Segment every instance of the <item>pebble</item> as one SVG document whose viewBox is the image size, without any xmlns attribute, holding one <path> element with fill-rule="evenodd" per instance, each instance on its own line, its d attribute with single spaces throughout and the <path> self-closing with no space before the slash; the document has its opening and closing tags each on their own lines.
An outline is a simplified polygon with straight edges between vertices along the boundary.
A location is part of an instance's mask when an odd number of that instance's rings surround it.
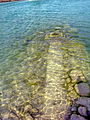
<svg viewBox="0 0 90 120">
<path fill-rule="evenodd" d="M 82 96 L 89 96 L 90 92 L 90 88 L 88 84 L 86 83 L 80 83 L 75 85 L 75 89 L 78 94 Z"/>
<path fill-rule="evenodd" d="M 79 114 L 83 116 L 87 116 L 87 111 L 86 107 L 84 107 L 80 106 L 78 109 Z"/>
<path fill-rule="evenodd" d="M 71 112 L 76 112 L 77 110 L 77 108 L 75 106 L 71 108 Z"/>
<path fill-rule="evenodd" d="M 85 118 L 81 116 L 76 114 L 72 114 L 70 120 L 87 120 Z"/>
</svg>

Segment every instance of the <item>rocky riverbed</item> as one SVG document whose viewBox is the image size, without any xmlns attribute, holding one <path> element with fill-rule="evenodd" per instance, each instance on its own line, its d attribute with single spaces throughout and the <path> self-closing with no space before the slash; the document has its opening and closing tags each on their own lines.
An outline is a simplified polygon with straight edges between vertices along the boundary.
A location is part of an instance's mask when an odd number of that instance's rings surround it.
<svg viewBox="0 0 90 120">
<path fill-rule="evenodd" d="M 90 97 L 80 97 L 76 99 L 72 102 L 72 103 L 70 107 L 68 108 L 65 118 L 65 120 L 90 120 Z"/>
<path fill-rule="evenodd" d="M 89 72 L 90 74 L 89 68 L 88 55 L 85 49 L 85 45 L 78 40 L 75 36 L 76 30 L 69 27 L 66 28 L 62 27 L 57 27 L 52 29 L 40 32 L 33 35 L 33 37 L 27 37 L 27 39 L 23 42 L 23 46 L 27 46 L 27 48 L 24 55 L 23 63 L 26 65 L 23 67 L 25 69 L 20 72 L 19 76 L 15 76 L 13 91 L 10 92 L 6 90 L 6 91 L 0 93 L 1 97 L 0 102 L 1 105 L 0 110 L 0 119 L 3 120 L 89 120 L 90 118 L 90 85 Z M 27 59 L 25 57 L 26 53 L 32 56 Z M 20 59 L 20 55 L 23 59 L 23 54 L 21 54 L 17 56 L 19 56 L 19 61 Z M 25 67 L 27 65 L 29 66 L 26 70 Z M 28 71 L 26 73 L 22 73 L 26 71 Z M 19 77 L 20 81 L 17 81 Z M 29 88 L 27 89 L 25 91 L 25 88 Z"/>
</svg>

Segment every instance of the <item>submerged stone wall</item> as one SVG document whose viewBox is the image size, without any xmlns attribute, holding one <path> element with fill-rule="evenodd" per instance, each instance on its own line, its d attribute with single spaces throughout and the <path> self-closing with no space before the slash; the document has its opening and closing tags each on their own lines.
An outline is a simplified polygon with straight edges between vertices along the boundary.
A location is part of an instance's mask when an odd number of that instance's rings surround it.
<svg viewBox="0 0 90 120">
<path fill-rule="evenodd" d="M 44 119 L 46 118 L 56 120 L 70 120 L 76 120 L 76 117 L 75 119 L 73 114 L 72 114 L 70 119 L 70 114 L 67 119 L 65 116 L 65 113 L 69 106 L 72 101 L 80 96 L 85 96 L 89 97 L 90 95 L 90 94 L 89 75 L 88 77 L 89 69 L 89 64 L 86 63 L 88 57 L 85 50 L 84 44 L 83 44 L 76 40 L 72 39 L 70 39 L 70 36 L 64 34 L 64 32 L 60 32 L 59 28 L 56 29 L 59 29 L 55 31 L 47 34 L 45 37 L 45 39 L 49 41 L 50 44 L 47 57 L 47 67 L 46 80 L 46 84 L 45 93 L 46 91 L 45 98 L 46 98 L 45 105 L 45 115 L 46 115 Z M 77 120 L 79 120 L 78 118 Z"/>
</svg>

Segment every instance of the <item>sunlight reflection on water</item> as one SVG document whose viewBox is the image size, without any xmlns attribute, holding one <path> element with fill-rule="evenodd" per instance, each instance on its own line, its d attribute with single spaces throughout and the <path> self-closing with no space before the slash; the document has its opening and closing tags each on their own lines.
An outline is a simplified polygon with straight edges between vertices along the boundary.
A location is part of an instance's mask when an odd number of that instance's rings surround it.
<svg viewBox="0 0 90 120">
<path fill-rule="evenodd" d="M 42 110 L 44 106 L 45 98 L 45 94 L 48 99 L 49 93 L 48 86 L 46 87 L 46 79 L 48 84 L 50 83 L 49 78 L 53 80 L 53 84 L 55 88 L 54 78 L 58 78 L 59 68 L 62 74 L 64 69 L 60 69 L 60 68 L 66 67 L 66 71 L 72 67 L 79 67 L 78 69 L 82 68 L 86 76 L 90 76 L 88 74 L 90 59 L 88 57 L 90 54 L 90 18 L 89 14 L 90 9 L 89 5 L 90 1 L 87 0 L 87 2 L 82 0 L 77 1 L 73 0 L 67 2 L 63 0 L 62 2 L 59 0 L 41 0 L 37 2 L 22 1 L 20 2 L 13 2 L 0 4 L 0 28 L 1 26 L 0 33 L 0 105 L 1 105 L 0 109 L 0 113 L 4 116 L 3 108 L 5 107 L 7 112 L 11 109 L 18 111 L 24 114 L 26 112 L 22 112 L 24 107 L 32 103 L 33 107 L 37 107 L 37 108 Z M 74 70 L 72 77 L 76 79 L 80 74 L 83 80 L 84 78 L 81 71 Z M 49 101 L 55 104 L 60 103 L 60 100 L 53 101 Z M 62 67 L 60 67 L 61 61 L 59 61 L 59 57 L 66 59 L 64 60 L 62 59 Z M 57 36 L 59 40 L 54 41 L 53 36 L 55 37 Z M 58 31 L 61 26 L 61 31 L 58 36 Z M 66 43 L 65 37 L 70 37 Z M 69 94 L 72 95 L 72 99 L 76 95 L 71 93 Z M 52 37 L 51 41 L 46 39 L 50 38 L 48 37 Z M 66 55 L 62 57 L 59 53 Z M 31 111 L 35 116 L 37 112 L 33 113 L 33 111 Z M 56 94 L 58 92 L 52 91 Z M 57 31 L 56 33 L 53 33 L 55 31 Z M 75 39 L 74 43 L 72 41 Z M 59 44 L 61 46 L 59 49 Z M 69 57 L 69 55 L 72 56 L 73 57 Z M 67 75 L 64 76 L 67 78 Z M 45 103 L 48 104 L 48 101 Z M 57 61 L 55 60 L 57 57 Z M 45 87 L 48 89 L 44 89 Z M 57 89 L 56 91 L 58 91 L 58 87 Z M 51 32 L 54 34 L 49 33 Z M 70 81 L 70 79 L 67 80 Z"/>
</svg>

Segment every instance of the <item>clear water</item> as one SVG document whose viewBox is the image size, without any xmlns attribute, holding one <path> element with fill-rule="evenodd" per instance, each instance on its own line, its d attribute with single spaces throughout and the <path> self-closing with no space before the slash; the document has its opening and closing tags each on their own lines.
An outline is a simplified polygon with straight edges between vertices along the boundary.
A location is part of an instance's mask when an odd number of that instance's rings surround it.
<svg viewBox="0 0 90 120">
<path fill-rule="evenodd" d="M 23 38 L 23 37 L 31 34 L 37 31 L 45 29 L 50 27 L 64 24 L 68 24 L 72 26 L 73 27 L 77 28 L 79 32 L 79 36 L 81 37 L 82 41 L 86 43 L 86 46 L 89 52 L 90 48 L 89 46 L 90 44 L 90 13 L 89 15 L 90 9 L 90 1 L 88 0 L 85 1 L 81 0 L 53 0 L 38 0 L 36 1 L 22 1 L 18 2 L 2 3 L 0 5 L 0 59 L 1 57 L 0 61 L 4 61 L 8 55 L 10 51 L 10 48 L 13 49 L 11 46 L 17 41 L 20 42 Z"/>
<path fill-rule="evenodd" d="M 30 63 L 31 58 L 34 58 L 35 52 L 33 55 L 33 50 L 34 48 L 37 52 L 37 48 L 34 44 L 31 48 L 25 44 L 26 40 L 28 40 L 28 37 L 34 33 L 55 27 L 61 25 L 68 26 L 68 25 L 74 28 L 78 31 L 77 37 L 84 43 L 90 59 L 90 0 L 39 0 L 35 1 L 22 1 L 16 2 L 0 3 L 0 87 L 1 93 L 4 93 L 9 96 L 7 97 L 1 95 L 1 99 L 2 98 L 5 100 L 1 100 L 1 104 L 11 104 L 11 100 L 13 105 L 14 103 L 15 105 L 15 99 L 19 96 L 23 96 L 16 100 L 16 102 L 19 101 L 18 103 L 29 99 L 31 95 L 30 90 L 31 90 L 30 85 L 30 84 L 34 84 L 36 83 L 31 83 L 25 82 L 30 76 L 30 71 L 34 69 L 32 66 L 35 67 L 38 62 Z M 43 42 L 39 44 L 39 43 L 35 43 L 40 47 L 44 44 Z M 46 76 L 44 74 L 40 72 L 40 77 Z M 38 71 L 42 69 L 37 67 Z M 46 71 L 45 70 L 45 66 L 43 70 L 42 72 Z M 39 63 L 40 65 L 44 63 Z M 37 80 L 38 82 L 38 77 Z M 15 93 L 15 98 L 14 96 Z"/>
</svg>

